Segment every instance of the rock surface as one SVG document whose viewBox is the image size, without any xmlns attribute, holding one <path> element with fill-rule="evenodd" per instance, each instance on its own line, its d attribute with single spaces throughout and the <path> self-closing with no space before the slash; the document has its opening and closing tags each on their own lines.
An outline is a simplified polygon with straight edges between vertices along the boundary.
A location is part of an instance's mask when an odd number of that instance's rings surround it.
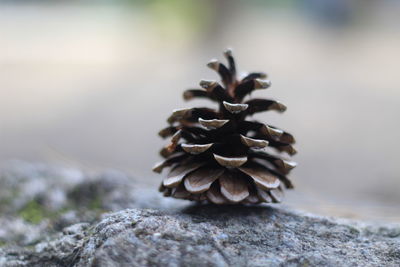
<svg viewBox="0 0 400 267">
<path fill-rule="evenodd" d="M 52 241 L 40 243 L 30 250 L 7 249 L 0 252 L 0 263 L 4 266 L 400 266 L 400 228 L 383 228 L 375 229 L 337 222 L 329 219 L 299 214 L 280 208 L 264 207 L 243 207 L 231 206 L 219 207 L 207 206 L 192 206 L 179 212 L 168 213 L 146 209 L 129 209 L 107 215 L 103 220 L 91 227 L 87 224 L 78 224 L 66 228 L 60 236 Z"/>
<path fill-rule="evenodd" d="M 52 233 L 56 233 L 66 226 L 81 222 L 96 222 L 104 211 L 115 211 L 130 207 L 135 207 L 134 192 L 134 181 L 121 172 L 111 170 L 98 174 L 92 175 L 73 168 L 63 168 L 41 164 L 36 164 L 19 161 L 14 161 L 7 164 L 0 169 L 0 226 L 0 244 L 4 243 L 27 246 L 33 245 L 41 241 Z"/>
<path fill-rule="evenodd" d="M 82 173 L 80 179 L 71 184 L 65 182 L 69 177 L 50 179 L 56 175 L 61 177 L 59 170 L 43 166 L 39 168 L 29 165 L 29 171 L 20 173 L 23 165 L 18 165 L 19 172 L 8 170 L 0 173 L 0 192 L 7 192 L 7 185 L 14 185 L 13 198 L 0 207 L 4 211 L 0 217 L 0 266 L 400 266 L 400 226 L 374 226 L 299 213 L 280 206 L 232 206 L 192 205 L 185 202 L 169 202 L 140 188 L 140 198 L 129 197 L 138 194 L 132 181 L 120 173 L 110 172 L 95 176 L 88 176 Z M 35 209 L 41 211 L 42 220 L 33 222 L 19 211 L 34 200 L 36 204 Z M 35 184 L 34 180 L 29 178 L 32 173 L 43 188 L 28 197 L 22 194 L 25 183 Z M 49 196 L 55 187 L 62 196 L 57 208 L 51 207 L 41 200 Z M 95 212 L 88 207 L 94 198 L 96 201 Z M 13 183 L 11 178 L 18 172 L 19 182 Z M 69 205 L 78 200 L 86 205 Z M 158 210 L 145 207 L 159 207 Z M 134 209 L 123 209 L 128 206 Z"/>
</svg>

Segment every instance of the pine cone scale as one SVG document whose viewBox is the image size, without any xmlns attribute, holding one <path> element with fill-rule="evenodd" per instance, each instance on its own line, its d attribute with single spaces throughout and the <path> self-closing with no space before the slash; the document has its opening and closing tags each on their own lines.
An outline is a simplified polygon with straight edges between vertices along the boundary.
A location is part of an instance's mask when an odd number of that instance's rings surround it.
<svg viewBox="0 0 400 267">
<path fill-rule="evenodd" d="M 238 173 L 228 170 L 226 170 L 222 176 L 219 179 L 221 190 L 221 194 L 228 200 L 234 203 L 240 202 L 249 196 L 248 182 L 246 180 L 243 176 Z"/>
<path fill-rule="evenodd" d="M 224 173 L 224 169 L 207 166 L 199 169 L 190 174 L 185 178 L 184 183 L 186 190 L 190 192 L 190 193 L 197 194 L 207 191 L 210 187 L 213 182 Z"/>
<path fill-rule="evenodd" d="M 238 169 L 253 179 L 256 184 L 262 189 L 267 190 L 275 189 L 279 187 L 280 183 L 280 180 L 265 169 L 254 167 L 253 168 L 249 167 L 245 168 L 246 167 L 242 167 Z"/>
<path fill-rule="evenodd" d="M 186 165 L 179 165 L 175 166 L 164 180 L 163 183 L 164 186 L 169 188 L 173 188 L 180 184 L 185 176 L 204 165 L 204 162 L 195 162 L 197 163 L 193 163 Z"/>
<path fill-rule="evenodd" d="M 221 193 L 219 185 L 219 183 L 213 183 L 209 190 L 206 192 L 206 196 L 208 200 L 212 203 L 217 204 L 226 204 L 229 202 L 226 198 L 225 199 Z"/>
</svg>

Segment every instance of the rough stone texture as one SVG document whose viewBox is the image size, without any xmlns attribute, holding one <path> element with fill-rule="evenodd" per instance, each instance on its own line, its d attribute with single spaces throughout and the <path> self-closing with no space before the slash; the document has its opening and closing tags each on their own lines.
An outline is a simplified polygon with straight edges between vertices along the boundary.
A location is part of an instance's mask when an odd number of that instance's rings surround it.
<svg viewBox="0 0 400 267">
<path fill-rule="evenodd" d="M 63 168 L 41 164 L 36 164 L 18 161 L 8 163 L 7 165 L 0 169 L 0 211 L 8 213 L 13 213 L 23 208 L 30 202 L 35 201 L 47 211 L 51 211 L 55 212 L 64 209 L 76 210 L 80 207 L 86 207 L 107 210 L 112 210 L 130 206 L 134 201 L 131 193 L 134 188 L 132 179 L 120 172 L 113 170 L 109 170 L 99 174 L 94 175 L 72 168 Z"/>
<path fill-rule="evenodd" d="M 400 266 L 400 227 L 372 229 L 374 228 L 342 223 L 324 218 L 294 213 L 283 208 L 262 207 L 212 206 L 192 206 L 179 212 L 167 213 L 146 209 L 131 209 L 109 214 L 100 222 L 92 227 L 87 224 L 74 225 L 64 230 L 56 240 L 37 244 L 33 249 L 7 249 L 0 252 L 0 263 L 4 266 Z"/>
<path fill-rule="evenodd" d="M 400 226 L 387 226 L 370 225 L 303 214 L 289 210 L 281 206 L 225 206 L 219 207 L 210 205 L 200 206 L 160 198 L 156 192 L 152 193 L 141 188 L 136 192 L 132 181 L 120 173 L 110 172 L 100 175 L 91 176 L 81 173 L 81 177 L 71 184 L 66 182 L 70 177 L 50 179 L 63 176 L 59 170 L 43 166 L 30 165 L 18 164 L 18 171 L 8 168 L 6 172 L 0 172 L 0 193 L 6 192 L 9 184 L 15 189 L 13 197 L 0 207 L 4 212 L 0 217 L 0 266 L 268 266 L 400 266 Z M 18 210 L 22 209 L 33 200 L 39 204 L 34 210 L 42 212 L 42 222 L 29 222 Z M 52 189 L 57 189 L 59 195 L 63 195 L 57 209 L 52 209 L 39 199 L 50 197 Z M 21 195 L 27 183 L 36 188 L 34 180 L 29 178 L 32 173 L 42 188 L 29 196 Z M 141 191 L 140 198 L 130 197 Z M 145 208 L 159 206 L 159 210 Z M 135 207 L 115 212 L 128 206 Z M 21 166 L 30 166 L 25 172 Z M 12 178 L 21 179 L 13 184 Z M 96 205 L 90 209 L 94 198 Z M 79 207 L 74 201 L 84 204 Z M 56 211 L 55 217 L 50 211 Z"/>
<path fill-rule="evenodd" d="M 115 211 L 130 207 L 135 207 L 134 192 L 134 181 L 121 172 L 110 170 L 97 175 L 88 174 L 73 168 L 63 168 L 51 166 L 44 164 L 36 164 L 19 161 L 14 161 L 7 164 L 0 169 L 0 226 L 0 243 L 10 243 L 18 245 L 34 245 L 50 235 L 69 225 L 81 222 L 95 222 L 104 211 Z"/>
</svg>

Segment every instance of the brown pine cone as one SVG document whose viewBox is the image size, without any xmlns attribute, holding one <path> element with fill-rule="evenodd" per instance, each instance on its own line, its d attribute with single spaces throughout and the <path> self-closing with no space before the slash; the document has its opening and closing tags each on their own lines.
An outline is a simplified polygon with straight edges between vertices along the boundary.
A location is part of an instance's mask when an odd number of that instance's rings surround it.
<svg viewBox="0 0 400 267">
<path fill-rule="evenodd" d="M 276 127 L 251 120 L 245 120 L 248 116 L 258 112 L 273 110 L 284 113 L 286 106 L 276 100 L 255 98 L 244 101 L 245 97 L 255 90 L 268 88 L 272 84 L 267 80 L 263 80 L 268 76 L 264 73 L 258 72 L 250 73 L 241 79 L 237 79 L 235 63 L 231 50 L 226 50 L 224 54 L 228 62 L 228 67 L 214 59 L 206 65 L 220 74 L 222 85 L 215 81 L 201 80 L 200 85 L 203 89 L 190 89 L 185 91 L 183 95 L 184 99 L 189 100 L 193 98 L 207 98 L 219 104 L 219 110 L 203 107 L 174 110 L 172 115 L 168 119 L 169 126 L 158 133 L 162 138 L 171 137 L 171 142 L 159 152 L 166 160 L 156 165 L 153 170 L 160 173 L 165 167 L 169 167 L 169 173 L 161 184 L 159 189 L 165 196 L 198 201 L 208 201 L 216 204 L 243 203 L 280 202 L 283 195 L 282 187 L 293 188 L 291 181 L 287 177 L 288 173 L 295 167 L 295 163 L 282 158 L 276 154 L 283 152 L 293 156 L 296 152 L 292 145 L 295 141 L 292 135 Z M 267 152 L 268 147 L 274 149 Z"/>
</svg>

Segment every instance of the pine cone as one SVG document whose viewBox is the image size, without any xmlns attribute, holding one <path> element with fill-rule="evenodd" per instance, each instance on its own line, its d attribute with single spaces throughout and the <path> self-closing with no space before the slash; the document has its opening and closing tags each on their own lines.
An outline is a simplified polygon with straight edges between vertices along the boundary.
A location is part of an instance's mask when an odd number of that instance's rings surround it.
<svg viewBox="0 0 400 267">
<path fill-rule="evenodd" d="M 248 116 L 258 112 L 273 110 L 283 112 L 287 108 L 276 100 L 254 98 L 243 102 L 244 98 L 256 89 L 265 89 L 271 86 L 270 81 L 264 79 L 268 76 L 264 73 L 258 72 L 251 73 L 239 80 L 237 80 L 235 63 L 231 50 L 226 50 L 224 54 L 228 62 L 229 68 L 216 60 L 212 60 L 207 66 L 218 72 L 221 77 L 222 85 L 214 81 L 201 80 L 200 85 L 203 89 L 190 89 L 185 91 L 183 96 L 186 101 L 195 98 L 207 98 L 218 103 L 219 110 L 203 107 L 174 110 L 172 115 L 168 119 L 169 126 L 158 133 L 162 138 L 171 137 L 171 142 L 159 152 L 166 160 L 156 165 L 153 170 L 160 173 L 166 166 L 171 170 L 158 189 L 166 196 L 197 201 L 208 201 L 216 204 L 243 203 L 280 202 L 283 195 L 282 187 L 293 188 L 292 182 L 286 176 L 296 164 L 280 157 L 275 152 L 285 152 L 290 155 L 297 153 L 292 145 L 295 141 L 292 135 L 276 127 L 251 120 L 245 120 Z M 269 146 L 273 151 L 265 151 Z"/>
</svg>

